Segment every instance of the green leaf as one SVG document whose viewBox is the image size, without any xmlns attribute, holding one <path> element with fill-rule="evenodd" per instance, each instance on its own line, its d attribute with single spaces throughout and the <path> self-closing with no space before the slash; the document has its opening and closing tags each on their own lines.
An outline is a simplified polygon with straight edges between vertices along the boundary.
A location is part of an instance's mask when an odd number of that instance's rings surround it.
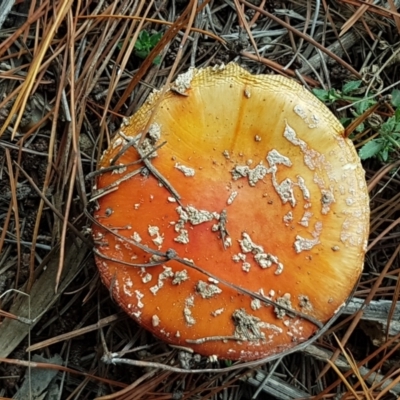
<svg viewBox="0 0 400 400">
<path fill-rule="evenodd" d="M 379 153 L 379 157 L 380 157 L 382 161 L 387 162 L 389 158 L 389 149 L 390 148 L 386 147 Z"/>
<path fill-rule="evenodd" d="M 136 54 L 139 58 L 144 59 L 149 55 L 148 51 L 144 50 L 135 50 L 135 56 Z"/>
<path fill-rule="evenodd" d="M 364 122 L 363 122 L 359 124 L 355 129 L 356 132 L 360 132 L 364 131 L 365 127 Z"/>
<path fill-rule="evenodd" d="M 145 30 L 141 31 L 135 44 L 135 55 L 140 58 L 145 59 L 160 40 L 162 36 L 161 32 L 151 35 Z M 161 63 L 161 57 L 157 56 L 152 62 L 157 65 Z"/>
<path fill-rule="evenodd" d="M 155 65 L 160 65 L 161 61 L 161 57 L 162 56 L 158 55 L 154 58 L 153 63 Z"/>
<path fill-rule="evenodd" d="M 328 91 L 324 89 L 323 89 L 316 88 L 312 89 L 313 94 L 320 100 L 323 102 L 327 102 L 329 99 L 329 93 Z"/>
<path fill-rule="evenodd" d="M 400 124 L 396 124 L 394 132 L 392 132 L 392 136 L 395 140 L 399 141 L 400 139 Z"/>
<path fill-rule="evenodd" d="M 145 44 L 149 43 L 150 38 L 149 33 L 145 30 L 143 30 L 139 33 L 138 40 L 143 43 L 141 44 Z"/>
<path fill-rule="evenodd" d="M 395 116 L 396 122 L 400 122 L 400 108 L 397 108 L 395 112 Z"/>
<path fill-rule="evenodd" d="M 333 89 L 331 89 L 328 91 L 324 89 L 320 89 L 316 88 L 317 89 L 313 89 L 313 92 L 316 97 L 324 103 L 331 102 L 338 100 L 340 97 L 340 95 Z"/>
<path fill-rule="evenodd" d="M 145 59 L 149 54 L 149 52 L 144 50 L 143 51 L 139 51 L 135 50 L 135 55 L 142 59 Z M 161 62 L 161 57 L 162 56 L 158 55 L 154 58 L 153 63 L 155 65 L 159 65 Z"/>
<path fill-rule="evenodd" d="M 394 89 L 391 93 L 392 99 L 391 97 L 391 102 L 394 107 L 400 107 L 400 90 L 398 89 Z"/>
<path fill-rule="evenodd" d="M 342 89 L 343 94 L 347 95 L 349 94 L 360 87 L 362 83 L 362 80 L 359 80 L 355 81 L 351 81 L 345 84 Z"/>
<path fill-rule="evenodd" d="M 138 41 L 136 42 L 134 47 L 136 51 L 146 51 L 146 47 L 142 42 Z"/>
<path fill-rule="evenodd" d="M 363 160 L 376 156 L 382 149 L 384 145 L 384 144 L 381 139 L 372 139 L 363 146 L 362 147 L 359 151 L 359 157 Z"/>
<path fill-rule="evenodd" d="M 371 100 L 364 100 L 356 104 L 354 104 L 354 107 L 358 115 L 360 115 L 365 112 L 368 108 L 374 104 L 375 104 L 375 102 L 371 102 Z"/>
<path fill-rule="evenodd" d="M 346 127 L 351 123 L 353 119 L 348 117 L 344 117 L 339 119 L 340 123 L 345 127 Z"/>
<path fill-rule="evenodd" d="M 382 125 L 379 131 L 382 135 L 388 135 L 392 133 L 395 129 L 396 125 L 396 121 L 395 117 L 389 117 Z"/>
<path fill-rule="evenodd" d="M 162 32 L 158 32 L 160 33 L 153 34 L 150 38 L 149 43 L 151 47 L 151 49 L 155 47 L 158 43 L 162 37 Z"/>
</svg>

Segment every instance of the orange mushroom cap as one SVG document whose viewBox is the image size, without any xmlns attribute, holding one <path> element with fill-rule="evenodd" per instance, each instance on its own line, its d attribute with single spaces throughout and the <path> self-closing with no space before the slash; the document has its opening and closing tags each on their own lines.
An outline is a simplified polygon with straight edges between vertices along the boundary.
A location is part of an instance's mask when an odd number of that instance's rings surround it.
<svg viewBox="0 0 400 400">
<path fill-rule="evenodd" d="M 352 142 L 343 137 L 344 128 L 322 103 L 296 82 L 280 76 L 254 76 L 232 63 L 223 68 L 192 69 L 180 76 L 161 99 L 159 92 L 154 92 L 136 114 L 125 122 L 102 157 L 95 196 L 98 206 L 94 214 L 93 234 L 96 244 L 96 262 L 103 281 L 121 307 L 140 324 L 168 343 L 188 347 L 201 354 L 229 359 L 252 360 L 282 352 L 309 338 L 340 309 L 352 291 L 362 271 L 369 225 L 369 202 L 363 170 Z M 137 143 L 151 116 L 152 120 L 144 142 Z"/>
</svg>

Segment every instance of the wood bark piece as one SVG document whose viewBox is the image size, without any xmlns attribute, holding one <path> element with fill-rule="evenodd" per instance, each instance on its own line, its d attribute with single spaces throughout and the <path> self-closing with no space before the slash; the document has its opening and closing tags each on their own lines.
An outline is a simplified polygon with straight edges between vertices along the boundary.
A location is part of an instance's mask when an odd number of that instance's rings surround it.
<svg viewBox="0 0 400 400">
<path fill-rule="evenodd" d="M 15 0 L 2 0 L 0 3 L 0 30 L 2 26 L 8 15 L 15 3 Z"/>
<path fill-rule="evenodd" d="M 369 320 L 385 320 L 387 321 L 393 302 L 389 300 L 375 300 L 371 301 L 368 305 L 364 306 L 365 299 L 354 297 L 346 304 L 346 306 L 343 311 L 343 314 L 353 314 L 363 308 L 364 313 L 362 318 Z M 400 304 L 396 304 L 393 315 L 393 321 L 396 322 L 400 321 Z"/>
<path fill-rule="evenodd" d="M 14 395 L 13 399 L 18 400 L 22 400 L 33 399 L 37 400 L 46 398 L 49 399 L 47 396 L 49 386 L 59 371 L 56 369 L 51 368 L 47 369 L 35 368 L 30 369 L 26 368 L 25 377 L 23 382 L 17 393 Z M 32 358 L 33 363 L 45 363 L 62 366 L 64 361 L 60 355 L 56 354 L 50 358 L 46 358 L 36 354 Z"/>
<path fill-rule="evenodd" d="M 347 304 L 343 311 L 343 314 L 350 315 L 355 313 L 363 307 L 363 314 L 361 320 L 366 321 L 373 322 L 380 332 L 377 338 L 371 337 L 372 341 L 382 339 L 384 342 L 386 339 L 386 335 L 388 324 L 390 322 L 388 333 L 391 338 L 399 334 L 400 334 L 400 304 L 396 305 L 391 321 L 388 320 L 390 314 L 390 310 L 392 306 L 392 301 L 386 300 L 371 301 L 368 305 L 364 306 L 364 299 L 356 298 L 352 298 Z"/>
<path fill-rule="evenodd" d="M 253 376 L 243 379 L 248 383 L 254 387 L 259 388 L 260 385 L 264 383 L 263 387 L 260 393 L 267 394 L 277 399 L 283 400 L 306 399 L 310 397 L 310 394 L 289 383 L 288 383 L 276 376 L 271 376 L 265 383 L 266 375 L 263 371 L 257 371 Z M 256 398 L 260 398 L 263 396 L 259 396 Z"/>
<path fill-rule="evenodd" d="M 26 318 L 31 318 L 32 322 L 30 325 L 11 319 L 5 318 L 0 325 L 0 357 L 8 357 L 11 352 L 25 339 L 29 332 L 40 320 L 43 315 L 59 298 L 64 291 L 82 268 L 82 262 L 87 253 L 87 246 L 82 243 L 78 238 L 70 239 L 66 247 L 66 258 L 64 264 L 64 270 L 60 282 L 59 288 L 57 293 L 54 292 L 55 283 L 58 267 L 59 250 L 49 262 L 46 269 L 42 273 L 33 285 L 30 295 L 30 301 L 27 296 L 21 295 L 17 295 L 14 303 L 9 311 L 16 316 Z"/>
<path fill-rule="evenodd" d="M 344 54 L 343 48 L 347 50 L 354 46 L 360 39 L 360 35 L 352 31 L 348 32 L 339 40 L 327 47 L 328 50 L 341 58 Z M 319 70 L 322 62 L 321 57 L 326 61 L 330 58 L 325 52 L 317 52 L 314 56 L 309 59 L 307 63 L 305 61 L 303 67 L 299 69 L 299 72 L 304 75 L 309 75 L 312 71 L 311 65 L 314 69 Z"/>
</svg>

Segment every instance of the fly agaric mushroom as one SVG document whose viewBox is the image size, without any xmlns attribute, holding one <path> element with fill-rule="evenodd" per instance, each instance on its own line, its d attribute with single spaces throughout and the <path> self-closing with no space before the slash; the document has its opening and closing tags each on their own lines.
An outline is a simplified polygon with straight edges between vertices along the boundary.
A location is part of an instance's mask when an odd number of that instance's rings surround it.
<svg viewBox="0 0 400 400">
<path fill-rule="evenodd" d="M 224 359 L 252 360 L 283 352 L 310 337 L 337 313 L 351 293 L 362 271 L 368 233 L 369 205 L 364 173 L 352 142 L 343 136 L 344 128 L 322 103 L 297 83 L 281 76 L 254 76 L 233 63 L 223 68 L 192 69 L 179 77 L 161 99 L 159 92 L 154 92 L 136 114 L 124 122 L 99 164 L 93 231 L 96 247 L 96 262 L 103 281 L 121 307 L 140 324 L 168 343 L 190 348 L 203 355 L 216 355 Z M 147 126 L 145 140 L 139 140 Z"/>
</svg>

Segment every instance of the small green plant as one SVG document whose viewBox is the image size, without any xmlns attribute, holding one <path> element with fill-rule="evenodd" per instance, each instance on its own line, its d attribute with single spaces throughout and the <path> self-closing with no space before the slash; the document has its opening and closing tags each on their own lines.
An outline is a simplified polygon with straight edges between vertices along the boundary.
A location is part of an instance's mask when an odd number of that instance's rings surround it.
<svg viewBox="0 0 400 400">
<path fill-rule="evenodd" d="M 355 103 L 351 112 L 353 117 L 345 117 L 340 119 L 340 121 L 345 127 L 349 125 L 353 120 L 364 113 L 365 111 L 377 102 L 373 99 L 363 99 L 351 94 L 355 91 L 359 89 L 362 83 L 361 79 L 356 81 L 351 81 L 343 85 L 342 91 L 340 91 L 333 89 L 328 90 L 315 88 L 313 91 L 314 95 L 327 105 L 331 104 L 337 101 L 346 101 Z M 362 122 L 356 129 L 357 132 L 362 132 L 364 129 L 364 125 Z"/>
<path fill-rule="evenodd" d="M 400 108 L 397 108 L 394 116 L 388 118 L 380 127 L 378 131 L 379 133 L 379 137 L 370 140 L 364 145 L 363 145 L 359 151 L 359 157 L 363 160 L 373 157 L 378 157 L 381 161 L 385 162 L 389 161 L 389 157 L 392 153 L 400 151 Z"/>
<path fill-rule="evenodd" d="M 388 161 L 393 153 L 398 153 L 400 150 L 400 90 L 395 89 L 391 93 L 391 104 L 396 110 L 394 115 L 378 126 L 373 128 L 380 134 L 377 137 L 370 140 L 359 149 L 359 155 L 362 160 L 375 157 L 384 162 Z M 360 88 L 362 81 L 358 80 L 349 82 L 344 85 L 341 91 L 333 89 L 328 90 L 322 89 L 314 89 L 313 92 L 316 97 L 326 104 L 331 104 L 337 101 L 349 101 L 354 103 L 352 111 L 352 117 L 341 118 L 340 122 L 346 127 L 356 118 L 361 115 L 372 106 L 377 103 L 375 99 L 363 99 L 351 94 Z M 362 122 L 356 129 L 357 132 L 361 132 L 366 128 Z"/>
<path fill-rule="evenodd" d="M 162 31 L 154 34 L 149 34 L 146 30 L 142 30 L 139 34 L 138 38 L 135 44 L 135 55 L 143 59 L 145 59 L 162 38 Z M 154 64 L 159 65 L 162 58 L 158 55 L 153 61 Z"/>
<path fill-rule="evenodd" d="M 134 48 L 134 54 L 140 58 L 145 59 L 162 38 L 162 31 L 154 34 L 149 34 L 146 30 L 142 30 L 139 34 L 136 42 Z M 159 65 L 161 61 L 161 58 L 158 54 L 153 61 L 153 64 Z M 123 42 L 118 43 L 118 48 L 121 49 Z"/>
<path fill-rule="evenodd" d="M 231 367 L 233 364 L 234 363 L 230 360 L 224 360 L 225 366 L 227 367 Z"/>
<path fill-rule="evenodd" d="M 339 90 L 333 89 L 328 90 L 317 88 L 313 89 L 313 94 L 323 102 L 331 104 L 332 103 L 339 100 L 356 101 L 360 100 L 360 98 L 355 96 L 351 96 L 351 93 L 359 89 L 362 83 L 361 79 L 356 81 L 351 81 L 342 86 L 342 91 L 337 91 Z"/>
</svg>

